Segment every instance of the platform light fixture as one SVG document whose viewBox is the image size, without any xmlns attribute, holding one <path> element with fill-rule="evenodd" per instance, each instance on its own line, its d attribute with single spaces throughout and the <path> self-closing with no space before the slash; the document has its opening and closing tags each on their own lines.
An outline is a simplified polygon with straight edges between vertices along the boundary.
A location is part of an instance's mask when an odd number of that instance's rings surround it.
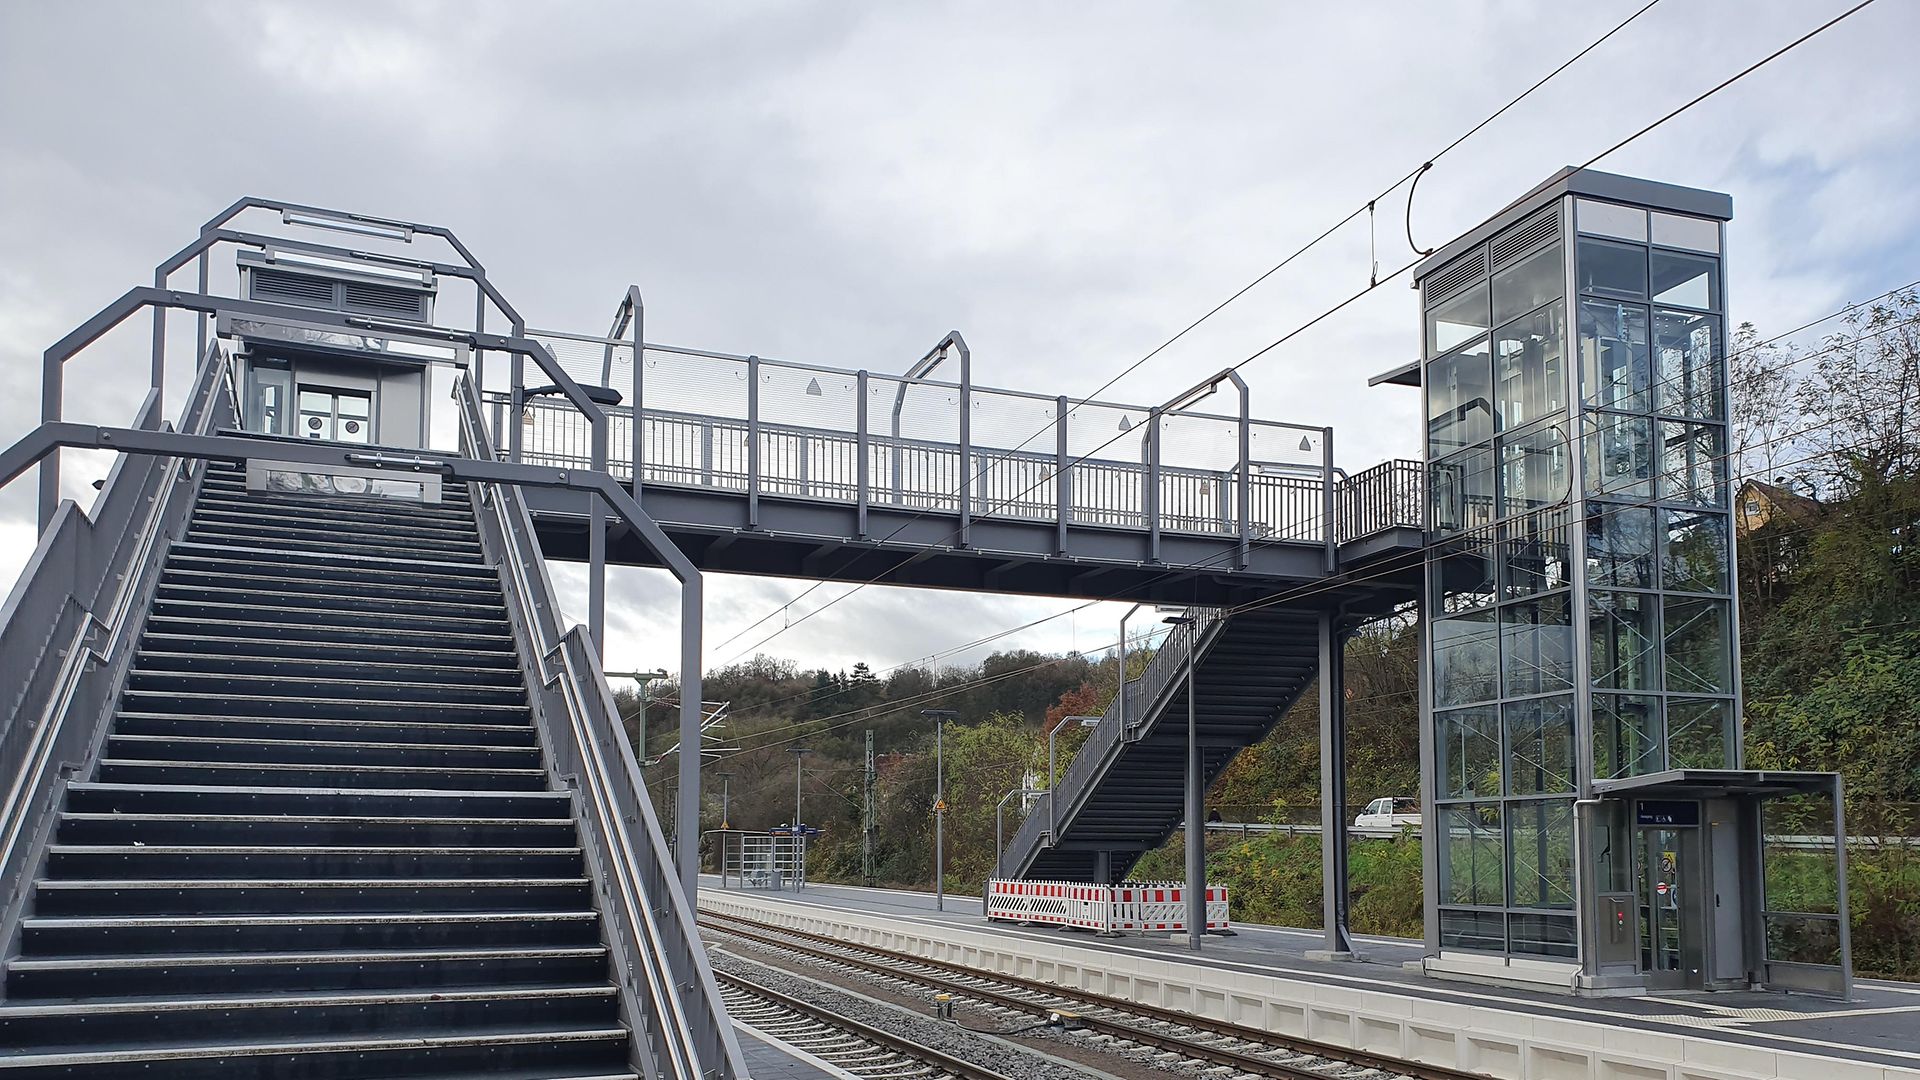
<svg viewBox="0 0 1920 1080">
<path fill-rule="evenodd" d="M 283 225 L 293 225 L 411 243 L 415 231 L 413 226 L 404 223 L 355 215 L 343 215 L 311 211 L 283 210 L 282 215 Z"/>
</svg>

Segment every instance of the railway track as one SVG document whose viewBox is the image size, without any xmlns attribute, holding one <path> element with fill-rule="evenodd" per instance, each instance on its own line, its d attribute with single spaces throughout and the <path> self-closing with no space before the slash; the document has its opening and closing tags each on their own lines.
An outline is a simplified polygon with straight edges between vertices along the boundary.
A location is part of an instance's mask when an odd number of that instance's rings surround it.
<svg viewBox="0 0 1920 1080">
<path fill-rule="evenodd" d="M 874 1080 L 1012 1080 L 1009 1076 L 819 1005 L 727 972 L 714 972 L 729 1015 L 770 1037 L 802 1050 L 851 1073 Z"/>
<path fill-rule="evenodd" d="M 1248 1073 L 1292 1080 L 1322 1080 L 1350 1074 L 1354 1066 L 1414 1080 L 1485 1080 L 1474 1074 L 1359 1051 L 1012 976 L 984 974 L 959 965 L 891 953 L 819 935 L 735 917 L 703 912 L 699 919 L 702 926 L 842 969 L 980 1002 L 991 1007 L 1036 1017 L 1063 1015 L 1096 1034 Z"/>
</svg>

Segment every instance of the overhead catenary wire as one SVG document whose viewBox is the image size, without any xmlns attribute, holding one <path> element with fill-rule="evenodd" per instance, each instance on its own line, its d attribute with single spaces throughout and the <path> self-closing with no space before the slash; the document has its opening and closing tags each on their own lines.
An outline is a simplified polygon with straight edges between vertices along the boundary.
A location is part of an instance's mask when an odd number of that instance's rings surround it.
<svg viewBox="0 0 1920 1080">
<path fill-rule="evenodd" d="M 1377 203 L 1430 169 L 1447 154 L 1523 102 L 1527 98 L 1652 9 L 1661 0 L 1650 0 L 1425 159 L 1422 163 L 1343 216 L 1126 367 L 1012 448 L 1015 453 L 1058 425 L 1090 399 L 1094 399 L 1315 248 L 1365 213 L 1370 219 Z M 791 607 L 827 583 L 820 580 L 717 645 L 716 651 L 727 647 L 749 631 Z M 886 540 L 931 511 L 923 509 L 897 528 Z M 964 483 L 969 484 L 982 480 L 995 465 L 990 463 Z M 1377 260 L 1370 265 L 1370 285 L 1379 285 Z M 960 488 L 947 497 L 957 497 Z M 865 585 L 857 585 L 850 591 L 857 591 Z"/>
<path fill-rule="evenodd" d="M 1589 167 L 1634 142 L 1873 4 L 1877 0 L 1861 0 L 1856 4 L 1733 74 L 1586 160 L 1579 168 Z M 1381 286 L 1406 274 L 1422 260 L 1416 258 L 1277 338 L 1228 369 L 1235 372 L 1348 307 Z M 735 657 L 750 654 L 777 637 L 884 578 L 889 569 L 856 585 L 850 590 L 788 622 L 780 629 L 760 640 Z M 1121 431 L 1070 462 L 1069 467 L 1076 466 L 1127 434 Z M 1045 481 L 1036 481 L 999 504 L 1004 505 L 1034 490 Z M 1144 358 L 1122 372 L 1122 376 L 1144 362 Z M 1365 211 L 1363 204 L 1347 220 Z M 957 529 L 945 539 L 951 540 L 960 534 Z M 912 555 L 904 558 L 899 565 L 919 556 Z M 912 521 L 930 511 L 921 511 Z"/>
</svg>

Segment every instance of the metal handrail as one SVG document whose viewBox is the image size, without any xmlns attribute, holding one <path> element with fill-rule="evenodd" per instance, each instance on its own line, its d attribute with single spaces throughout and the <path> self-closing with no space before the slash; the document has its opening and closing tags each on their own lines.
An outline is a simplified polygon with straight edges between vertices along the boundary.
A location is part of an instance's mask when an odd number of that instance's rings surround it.
<svg viewBox="0 0 1920 1080">
<path fill-rule="evenodd" d="M 122 666 L 138 633 L 140 600 L 150 593 L 159 561 L 156 552 L 169 539 L 169 517 L 183 519 L 192 497 L 179 503 L 181 484 L 195 479 L 186 460 L 178 457 L 133 466 L 124 458 L 116 462 L 89 516 L 71 502 L 64 502 L 0 613 L 0 627 L 10 628 L 16 618 L 34 619 L 32 593 L 57 588 L 61 606 L 78 605 L 78 621 L 58 652 L 63 662 L 35 708 L 31 665 L 0 654 L 0 667 L 19 680 L 22 696 L 9 713 L 0 741 L 12 775 L 0 813 L 6 832 L 0 840 L 0 871 L 13 886 L 0 919 L 0 940 L 11 940 L 25 901 L 29 867 L 45 837 L 45 825 L 61 803 L 66 783 L 97 750 L 99 729 L 110 719 Z M 226 353 L 211 345 L 181 418 L 182 429 L 201 435 L 232 410 Z M 140 429 L 167 429 L 159 422 L 160 394 L 150 390 L 135 422 Z M 98 591 L 87 602 L 75 590 L 118 582 L 104 604 Z M 26 716 L 35 716 L 24 748 L 10 738 Z M 72 725 L 75 715 L 93 713 L 84 731 Z M 146 470 L 134 481 L 133 467 Z"/>
<path fill-rule="evenodd" d="M 606 912 L 630 930 L 630 958 L 640 966 L 656 1035 L 679 1077 L 699 1077 L 698 1064 L 707 1056 L 724 1057 L 718 1076 L 745 1076 L 740 1054 L 708 967 L 700 960 L 698 938 L 685 905 L 672 902 L 678 886 L 664 839 L 635 760 L 594 651 L 578 626 L 563 631 L 529 514 L 516 486 L 486 485 L 481 487 L 499 535 L 482 537 L 499 546 L 498 556 L 527 642 L 524 659 L 539 691 L 554 693 L 567 722 L 563 729 L 544 707 L 534 712 L 555 771 L 574 767 L 573 782 L 591 812 L 584 820 L 596 832 L 606 856 L 601 872 L 613 885 L 622 910 Z M 495 453 L 486 432 L 478 396 L 464 378 L 456 387 L 464 443 L 472 457 L 489 458 Z M 699 985 L 704 1024 L 693 1024 L 679 984 Z M 714 1055 L 702 1055 L 695 1032 L 712 1031 L 718 1040 Z M 680 972 L 664 970 L 656 960 L 678 956 Z M 675 922 L 676 935 L 668 935 L 660 923 L 662 911 Z M 641 1003 L 630 998 L 637 1016 Z"/>
</svg>

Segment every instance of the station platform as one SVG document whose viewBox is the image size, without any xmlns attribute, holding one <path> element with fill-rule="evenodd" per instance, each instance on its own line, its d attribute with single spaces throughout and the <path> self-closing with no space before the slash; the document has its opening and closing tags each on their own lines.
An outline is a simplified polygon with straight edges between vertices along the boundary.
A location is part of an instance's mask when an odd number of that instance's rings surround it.
<svg viewBox="0 0 1920 1080">
<path fill-rule="evenodd" d="M 1196 956 L 1183 936 L 1136 934 L 1107 938 L 1084 932 L 987 922 L 979 896 L 948 894 L 940 912 L 931 893 L 812 884 L 796 894 L 720 888 L 718 877 L 702 878 L 702 908 L 727 900 L 889 927 L 887 940 L 912 937 L 922 927 L 931 941 L 950 939 L 968 951 L 1028 951 L 1046 957 L 1039 969 L 1071 972 L 1055 980 L 1098 991 L 1088 974 L 1090 966 L 1110 966 L 1121 988 L 1152 983 L 1154 993 L 1166 994 L 1167 973 L 1199 967 L 1195 985 L 1240 986 L 1246 981 L 1220 976 L 1262 976 L 1265 991 L 1352 1004 L 1352 1010 L 1407 1018 L 1399 1038 L 1418 1042 L 1421 1017 L 1459 1026 L 1464 1033 L 1484 1027 L 1521 1038 L 1514 1069 L 1498 1067 L 1506 1052 L 1488 1050 L 1488 1059 L 1443 1062 L 1502 1076 L 1669 1076 L 1681 1080 L 1755 1077 L 1830 1080 L 1915 1080 L 1920 1077 L 1920 985 L 1859 979 L 1849 1001 L 1771 992 L 1667 993 L 1638 997 L 1582 998 L 1436 979 L 1404 966 L 1424 953 L 1419 941 L 1363 936 L 1355 940 L 1363 959 L 1353 962 L 1312 961 L 1306 954 L 1325 945 L 1319 931 L 1235 923 L 1233 937 L 1209 936 Z M 1606 1069 L 1596 1060 L 1563 1070 L 1528 1065 L 1563 1035 L 1577 1045 L 1613 1045 L 1645 1059 L 1648 1071 Z M 1013 957 L 1006 973 L 1034 970 L 1025 958 Z M 1242 1006 L 1223 1004 L 1237 1022 L 1263 1025 L 1240 1017 Z M 1460 1052 L 1471 1060 L 1470 1035 L 1460 1036 Z M 1366 1026 L 1356 1017 L 1350 1028 L 1358 1039 Z"/>
</svg>

